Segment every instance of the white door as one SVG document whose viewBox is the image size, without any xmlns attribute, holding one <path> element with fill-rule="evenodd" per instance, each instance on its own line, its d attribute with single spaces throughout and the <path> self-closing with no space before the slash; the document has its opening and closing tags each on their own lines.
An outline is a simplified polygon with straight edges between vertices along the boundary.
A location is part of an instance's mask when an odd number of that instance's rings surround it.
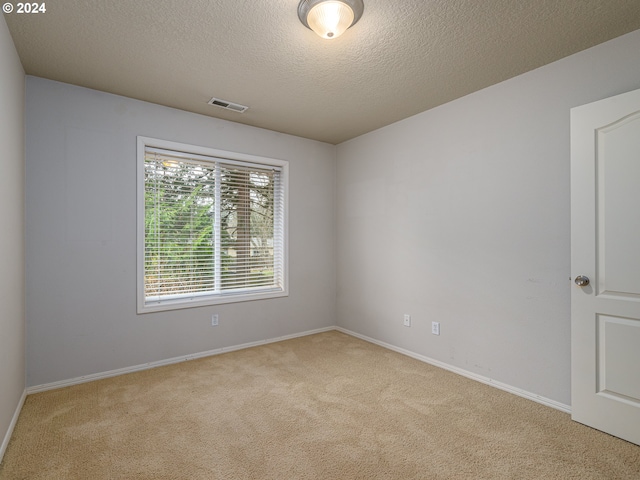
<svg viewBox="0 0 640 480">
<path fill-rule="evenodd" d="M 571 115 L 571 248 L 572 292 L 571 296 L 572 330 L 572 419 L 640 445 L 640 90 L 631 92 L 572 109 Z"/>
</svg>

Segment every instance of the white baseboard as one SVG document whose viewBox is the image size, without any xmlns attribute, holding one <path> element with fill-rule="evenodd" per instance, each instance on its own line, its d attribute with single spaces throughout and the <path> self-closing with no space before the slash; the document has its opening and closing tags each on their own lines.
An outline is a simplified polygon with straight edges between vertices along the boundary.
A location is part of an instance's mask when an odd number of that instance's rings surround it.
<svg viewBox="0 0 640 480">
<path fill-rule="evenodd" d="M 567 413 L 571 413 L 571 406 L 547 398 L 495 380 L 445 363 L 395 346 L 340 327 L 335 327 L 336 330 L 341 332 L 380 346 L 432 365 L 452 372 L 468 378 L 497 388 L 502 390 L 547 406 Z"/>
<path fill-rule="evenodd" d="M 195 359 L 217 355 L 234 351 L 296 338 L 311 335 L 328 331 L 335 330 L 334 326 L 319 329 L 258 341 L 196 353 L 138 365 L 108 371 L 45 384 L 28 387 L 25 393 L 32 394 L 57 389 L 121 375 L 149 369 Z"/>
<path fill-rule="evenodd" d="M 19 416 L 25 401 L 27 394 L 26 389 L 22 394 L 9 426 L 9 427 L 0 446 L 0 463 L 1 463 L 7 448 Z"/>
<path fill-rule="evenodd" d="M 337 326 L 323 328 L 270 339 L 263 340 L 186 355 L 163 360 L 74 378 L 46 384 L 28 387 L 24 393 L 30 394 L 61 388 L 139 371 L 215 355 L 310 335 L 335 330 L 402 354 L 471 379 L 567 413 L 571 413 L 570 406 L 472 372 L 445 363 L 416 353 Z M 2 445 L 1 453 L 3 453 L 20 410 L 24 401 L 24 394 L 9 432 Z"/>
</svg>

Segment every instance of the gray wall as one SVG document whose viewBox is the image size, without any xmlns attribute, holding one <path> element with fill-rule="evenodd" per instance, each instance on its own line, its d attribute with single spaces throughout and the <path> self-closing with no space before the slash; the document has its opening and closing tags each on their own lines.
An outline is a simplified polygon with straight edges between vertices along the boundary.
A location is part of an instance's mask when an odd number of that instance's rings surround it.
<svg viewBox="0 0 640 480">
<path fill-rule="evenodd" d="M 0 444 L 2 444 L 25 387 L 25 326 L 24 303 L 24 116 L 25 84 L 24 73 L 3 17 L 0 21 L 0 144 L 2 148 L 0 159 L 0 320 Z"/>
<path fill-rule="evenodd" d="M 335 146 L 329 145 L 34 77 L 27 77 L 26 209 L 27 359 L 27 385 L 33 386 L 194 353 L 302 332 L 335 325 L 335 265 L 334 204 Z M 136 315 L 136 139 L 140 135 L 290 161 L 290 296 L 285 298 Z M 220 314 L 220 326 L 211 328 L 211 313 Z"/>
<path fill-rule="evenodd" d="M 570 404 L 570 259 L 569 108 L 640 87 L 640 30 L 630 34 L 345 143 L 338 146 L 337 191 L 338 324 L 350 330 L 565 404 Z M 431 321 L 441 322 L 441 336 L 430 334 Z M 403 313 L 411 314 L 413 323 L 409 329 L 402 324 Z"/>
</svg>

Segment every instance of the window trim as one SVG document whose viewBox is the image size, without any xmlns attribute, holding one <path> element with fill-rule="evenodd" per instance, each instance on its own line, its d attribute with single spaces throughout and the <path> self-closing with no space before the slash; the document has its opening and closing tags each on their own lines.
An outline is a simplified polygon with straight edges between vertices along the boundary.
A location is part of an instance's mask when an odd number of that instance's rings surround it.
<svg viewBox="0 0 640 480">
<path fill-rule="evenodd" d="M 288 222 L 289 200 L 289 162 L 284 160 L 233 152 L 142 136 L 137 136 L 137 177 L 136 181 L 137 197 L 137 216 L 136 220 L 137 236 L 137 314 L 171 310 L 276 298 L 289 296 L 289 255 Z M 165 300 L 159 304 L 147 304 L 145 296 L 145 166 L 145 152 L 146 148 L 155 148 L 172 151 L 178 154 L 199 155 L 261 166 L 274 166 L 281 169 L 281 182 L 284 200 L 283 211 L 283 264 L 284 288 L 275 290 L 264 290 L 259 292 L 242 294 L 222 293 L 214 296 L 201 293 L 196 293 L 192 295 L 184 294 L 173 300 Z"/>
</svg>

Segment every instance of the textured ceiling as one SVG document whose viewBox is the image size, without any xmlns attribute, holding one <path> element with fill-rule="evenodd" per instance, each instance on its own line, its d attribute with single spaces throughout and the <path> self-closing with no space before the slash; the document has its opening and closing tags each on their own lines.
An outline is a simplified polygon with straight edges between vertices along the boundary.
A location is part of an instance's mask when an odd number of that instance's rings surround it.
<svg viewBox="0 0 640 480">
<path fill-rule="evenodd" d="M 366 0 L 363 18 L 340 38 L 328 42 L 301 25 L 297 17 L 297 0 L 57 0 L 46 3 L 46 14 L 4 14 L 26 73 L 220 118 L 336 144 L 507 79 L 631 31 L 640 28 L 640 0 Z M 212 96 L 250 106 L 245 114 L 229 112 L 206 104 Z"/>
</svg>

